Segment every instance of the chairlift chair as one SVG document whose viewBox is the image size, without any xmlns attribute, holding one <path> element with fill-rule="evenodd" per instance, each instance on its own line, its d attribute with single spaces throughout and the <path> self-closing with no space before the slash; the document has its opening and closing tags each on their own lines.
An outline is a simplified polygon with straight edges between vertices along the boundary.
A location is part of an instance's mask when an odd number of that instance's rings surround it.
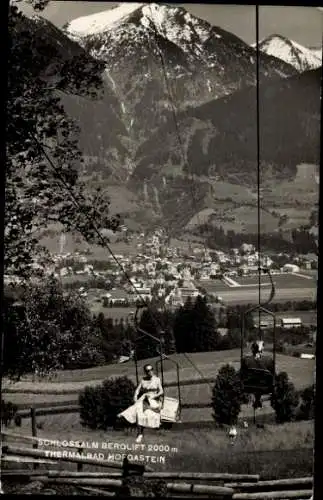
<svg viewBox="0 0 323 500">
<path fill-rule="evenodd" d="M 159 339 L 139 327 L 138 314 L 139 310 L 144 307 L 140 305 L 137 305 L 134 321 L 137 332 L 142 334 L 137 338 L 133 344 L 134 350 L 134 357 L 137 385 L 139 382 L 138 365 L 136 349 L 137 341 L 145 336 L 149 337 L 157 343 L 156 351 L 160 356 L 155 365 L 156 369 L 156 374 L 158 375 L 160 367 L 163 388 L 165 391 L 163 376 L 163 361 L 166 359 L 176 365 L 177 385 L 178 399 L 166 396 L 164 394 L 162 403 L 161 416 L 161 422 L 166 426 L 172 425 L 174 423 L 180 422 L 181 408 L 181 397 L 180 386 L 179 367 L 178 363 L 167 356 L 163 352 L 163 339 L 162 334 Z"/>
<path fill-rule="evenodd" d="M 272 395 L 275 388 L 276 366 L 276 314 L 263 306 L 269 304 L 275 295 L 275 287 L 269 270 L 266 270 L 269 276 L 271 282 L 272 288 L 270 296 L 265 304 L 259 304 L 249 309 L 242 314 L 241 323 L 241 345 L 240 368 L 240 376 L 243 393 L 254 395 L 254 411 L 258 408 L 262 407 L 261 398 L 264 395 Z M 272 356 L 268 355 L 264 355 L 257 356 L 256 349 L 250 356 L 244 356 L 245 326 L 245 319 L 247 315 L 251 314 L 256 311 L 259 311 L 259 321 L 261 313 L 271 316 L 273 320 L 273 343 Z M 260 332 L 260 320 L 259 323 L 259 337 L 261 337 Z M 261 338 L 258 340 L 262 342 Z"/>
<path fill-rule="evenodd" d="M 242 318 L 241 345 L 240 373 L 243 391 L 248 394 L 256 394 L 260 395 L 271 394 L 273 390 L 275 382 L 276 362 L 276 338 L 275 331 L 276 327 L 275 314 L 261 306 L 258 305 L 245 312 Z M 247 314 L 250 314 L 257 310 L 273 317 L 273 349 L 272 356 L 268 355 L 262 355 L 257 358 L 254 353 L 248 356 L 244 356 L 245 323 L 244 319 Z"/>
<path fill-rule="evenodd" d="M 163 360 L 167 359 L 169 361 L 176 365 L 177 385 L 177 398 L 165 396 L 165 387 L 164 390 L 163 403 L 161 411 L 161 422 L 167 425 L 168 424 L 179 423 L 181 415 L 181 397 L 180 384 L 179 367 L 178 363 L 174 360 L 163 354 Z M 159 371 L 159 367 L 162 363 L 162 359 L 159 359 L 156 363 L 156 370 L 157 376 Z"/>
</svg>

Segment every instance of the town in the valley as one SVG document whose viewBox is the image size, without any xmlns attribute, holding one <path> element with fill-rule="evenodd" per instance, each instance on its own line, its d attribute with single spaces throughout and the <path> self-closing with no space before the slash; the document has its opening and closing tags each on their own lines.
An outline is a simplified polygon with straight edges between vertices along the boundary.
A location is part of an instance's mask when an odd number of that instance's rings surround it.
<svg viewBox="0 0 323 500">
<path fill-rule="evenodd" d="M 207 296 L 210 305 L 228 305 L 248 303 L 256 303 L 258 299 L 259 278 L 258 273 L 259 259 L 257 250 L 254 245 L 244 243 L 238 248 L 233 248 L 227 251 L 209 249 L 203 242 L 177 240 L 169 238 L 164 229 L 156 230 L 148 236 L 144 232 L 128 234 L 126 226 L 122 226 L 119 234 L 127 233 L 127 237 L 119 236 L 111 244 L 115 258 L 105 249 L 96 252 L 94 246 L 71 252 L 66 243 L 67 238 L 64 233 L 57 236 L 57 250 L 51 254 L 51 263 L 46 262 L 45 273 L 56 277 L 66 290 L 76 290 L 94 313 L 102 312 L 106 316 L 117 320 L 126 319 L 136 310 L 136 304 L 143 299 L 148 303 L 155 301 L 159 307 L 173 309 L 183 305 L 188 298 L 195 299 L 198 295 Z M 283 253 L 263 252 L 260 259 L 262 274 L 260 280 L 264 299 L 269 296 L 271 282 L 265 270 L 269 270 L 276 287 L 276 301 L 305 300 L 316 301 L 317 272 L 318 258 L 316 254 L 299 255 Z M 293 327 L 302 324 L 301 318 L 294 318 L 292 322 Z M 35 269 L 41 268 L 41 264 L 36 262 Z M 7 282 L 12 281 L 12 277 L 6 276 Z M 313 325 L 313 316 L 309 322 Z"/>
</svg>

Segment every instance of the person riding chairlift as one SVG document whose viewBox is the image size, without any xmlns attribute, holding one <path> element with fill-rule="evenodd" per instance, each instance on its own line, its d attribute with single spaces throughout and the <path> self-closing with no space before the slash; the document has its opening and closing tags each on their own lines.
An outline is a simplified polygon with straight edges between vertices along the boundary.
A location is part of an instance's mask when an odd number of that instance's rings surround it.
<svg viewBox="0 0 323 500">
<path fill-rule="evenodd" d="M 256 359 L 260 359 L 263 353 L 264 343 L 264 342 L 259 340 L 254 342 L 253 341 L 251 348 L 253 357 Z"/>
<path fill-rule="evenodd" d="M 144 365 L 144 375 L 134 393 L 134 404 L 129 407 L 117 416 L 125 418 L 129 423 L 137 423 L 138 430 L 136 442 L 140 443 L 143 438 L 144 428 L 159 428 L 161 423 L 161 415 L 160 415 L 163 403 L 162 398 L 164 393 L 160 378 L 154 375 L 153 368 L 150 364 Z"/>
<path fill-rule="evenodd" d="M 264 343 L 264 342 L 259 340 L 253 342 L 251 348 L 253 357 L 257 360 L 261 359 L 263 353 Z M 255 399 L 253 403 L 253 406 L 255 410 L 262 407 L 261 397 L 261 393 L 255 392 Z"/>
</svg>

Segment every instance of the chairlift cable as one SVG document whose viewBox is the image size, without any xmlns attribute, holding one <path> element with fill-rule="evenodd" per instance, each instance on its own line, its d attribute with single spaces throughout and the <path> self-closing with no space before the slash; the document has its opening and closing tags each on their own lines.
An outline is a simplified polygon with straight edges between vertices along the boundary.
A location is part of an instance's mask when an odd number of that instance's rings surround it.
<svg viewBox="0 0 323 500">
<path fill-rule="evenodd" d="M 190 180 L 189 186 L 191 193 L 192 197 L 192 201 L 196 211 L 198 224 L 198 227 L 201 227 L 201 223 L 199 213 L 199 209 L 197 205 L 194 180 L 194 176 L 190 168 L 185 149 L 182 137 L 180 132 L 180 128 L 177 115 L 177 111 L 175 101 L 173 95 L 170 81 L 167 74 L 167 70 L 163 53 L 159 46 L 158 39 L 158 33 L 156 25 L 153 18 L 153 14 L 151 4 L 149 4 L 150 14 L 150 19 L 151 23 L 155 41 L 155 46 L 159 57 L 164 78 L 165 85 L 173 119 L 175 131 L 176 138 L 178 143 L 180 152 L 182 159 L 183 165 L 186 171 L 187 176 Z M 204 249 L 206 252 L 206 246 L 204 238 L 203 241 Z M 149 42 L 149 36 L 148 39 Z"/>
<path fill-rule="evenodd" d="M 260 194 L 260 181 L 261 183 L 260 174 L 260 84 L 259 80 L 260 74 L 260 61 L 259 38 L 259 6 L 258 3 L 255 7 L 256 19 L 256 144 L 257 152 L 256 150 L 257 166 L 257 240 L 258 262 L 258 305 L 261 306 L 261 232 L 261 217 Z M 258 335 L 260 338 L 260 308 L 259 310 Z"/>
<path fill-rule="evenodd" d="M 151 22 L 155 38 L 156 49 L 158 53 L 160 60 L 164 78 L 166 90 L 171 107 L 175 130 L 176 135 L 184 166 L 188 175 L 190 174 L 190 170 L 188 161 L 186 157 L 184 146 L 181 135 L 177 116 L 177 112 L 176 107 L 172 93 L 165 62 L 163 54 L 159 46 L 158 41 L 158 32 L 153 18 L 153 14 L 150 3 L 149 5 L 151 17 Z M 184 356 L 194 368 L 203 380 L 207 380 L 205 376 L 188 355 L 187 353 L 182 353 Z M 199 218 L 199 213 L 198 208 L 196 204 L 195 194 L 193 189 L 191 189 L 192 196 L 192 200 L 195 205 L 199 228 L 201 225 Z M 193 188 L 194 177 L 192 179 L 192 183 L 189 187 Z M 206 244 L 203 238 L 204 248 L 206 252 Z M 210 383 L 206 382 L 210 387 L 212 387 Z"/>
<path fill-rule="evenodd" d="M 97 236 L 103 248 L 107 249 L 116 264 L 137 296 L 140 300 L 142 305 L 148 309 L 154 322 L 155 322 L 156 326 L 161 327 L 160 323 L 154 314 L 149 304 L 143 296 L 138 291 L 127 272 L 123 267 L 121 263 L 111 248 L 106 238 L 103 237 L 94 220 L 90 218 L 88 214 L 84 210 L 82 206 L 77 199 L 70 187 L 66 182 L 64 178 L 61 174 L 58 168 L 38 139 L 32 133 L 30 135 L 33 141 L 41 153 L 46 159 L 57 178 L 69 194 L 74 205 L 85 217 Z M 86 236 L 84 240 L 88 240 Z"/>
</svg>

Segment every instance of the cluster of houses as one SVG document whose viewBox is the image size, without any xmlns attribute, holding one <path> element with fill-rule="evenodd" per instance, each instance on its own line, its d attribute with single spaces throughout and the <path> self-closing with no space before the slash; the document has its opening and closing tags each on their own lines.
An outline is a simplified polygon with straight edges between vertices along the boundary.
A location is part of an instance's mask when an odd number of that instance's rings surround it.
<svg viewBox="0 0 323 500">
<path fill-rule="evenodd" d="M 100 302 L 105 306 L 134 306 L 140 297 L 148 301 L 154 298 L 160 299 L 170 307 L 177 307 L 184 304 L 188 297 L 193 299 L 201 293 L 201 284 L 216 280 L 229 281 L 236 276 L 246 276 L 258 273 L 258 253 L 253 245 L 244 244 L 239 248 L 233 248 L 229 252 L 211 250 L 198 243 L 193 243 L 183 246 L 171 244 L 164 230 L 158 230 L 148 237 L 143 233 L 132 235 L 131 244 L 138 252 L 132 256 L 121 254 L 115 255 L 130 279 L 131 283 L 125 279 L 124 274 L 111 256 L 107 254 L 99 267 L 89 251 L 85 252 L 64 253 L 62 244 L 59 253 L 53 255 L 52 263 L 46 265 L 46 272 L 54 275 L 64 282 L 79 282 L 79 293 L 91 303 L 93 301 Z M 282 270 L 286 272 L 298 272 L 305 261 L 310 263 L 318 257 L 299 256 L 296 261 L 286 264 Z M 281 271 L 274 261 L 274 257 L 264 256 L 261 259 L 261 266 L 271 268 L 272 273 Z M 101 281 L 101 287 L 91 286 L 91 291 L 86 284 L 92 279 Z"/>
<path fill-rule="evenodd" d="M 79 282 L 79 292 L 90 301 L 102 302 L 106 307 L 113 306 L 133 306 L 141 297 L 149 301 L 155 298 L 161 299 L 170 307 L 177 307 L 185 303 L 188 297 L 194 298 L 201 293 L 201 284 L 215 280 L 229 280 L 237 276 L 246 276 L 258 273 L 258 253 L 253 245 L 244 244 L 227 252 L 216 250 L 211 250 L 198 243 L 192 243 L 185 246 L 171 244 L 163 230 L 158 230 L 148 237 L 143 233 L 132 235 L 131 245 L 138 250 L 133 256 L 121 254 L 116 255 L 117 259 L 130 278 L 131 282 L 127 281 L 120 268 L 110 255 L 104 257 L 103 265 L 98 266 L 90 252 L 84 252 L 64 253 L 63 249 L 53 257 L 52 265 L 47 264 L 46 270 L 49 274 L 53 274 L 64 282 Z M 274 261 L 274 257 L 263 256 L 260 263 L 264 267 L 271 268 L 273 273 L 281 271 Z M 298 265 L 293 261 L 282 269 L 287 272 L 298 272 L 303 261 L 299 258 Z M 85 284 L 92 279 L 101 281 L 101 287 L 91 286 L 92 290 Z"/>
</svg>

